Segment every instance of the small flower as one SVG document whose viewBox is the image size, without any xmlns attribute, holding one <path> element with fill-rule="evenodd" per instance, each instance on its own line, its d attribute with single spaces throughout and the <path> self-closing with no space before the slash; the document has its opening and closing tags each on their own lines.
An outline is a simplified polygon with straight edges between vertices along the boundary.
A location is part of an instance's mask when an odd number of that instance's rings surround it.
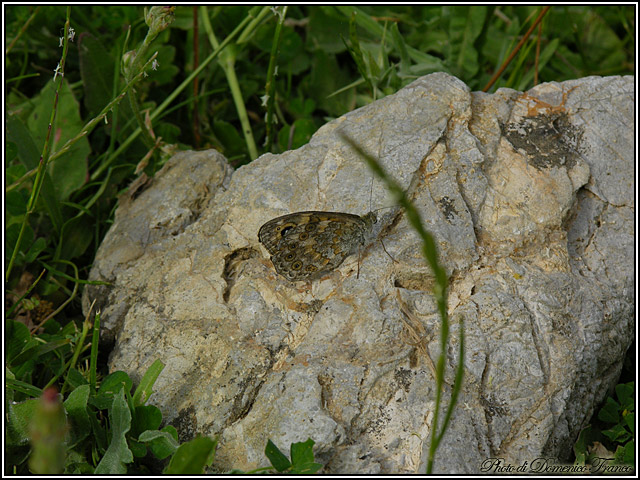
<svg viewBox="0 0 640 480">
<path fill-rule="evenodd" d="M 274 77 L 278 75 L 278 65 L 276 65 L 274 71 Z"/>
<path fill-rule="evenodd" d="M 279 7 L 275 6 L 270 8 L 274 15 L 278 16 L 280 19 L 281 21 L 282 19 L 282 11 L 277 8 Z"/>
<path fill-rule="evenodd" d="M 60 63 L 59 62 L 54 71 L 54 76 L 53 81 L 55 81 L 58 74 L 59 74 L 63 77 L 64 75 L 61 69 Z"/>
<path fill-rule="evenodd" d="M 73 27 L 70 27 L 69 30 L 68 35 L 68 39 L 73 42 L 73 41 L 75 37 L 75 31 Z"/>
<path fill-rule="evenodd" d="M 158 63 L 157 59 L 154 59 L 151 66 L 154 71 L 156 71 L 159 65 L 159 61 Z"/>
<path fill-rule="evenodd" d="M 63 43 L 64 37 L 59 37 L 59 47 L 62 47 L 63 45 Z"/>
</svg>

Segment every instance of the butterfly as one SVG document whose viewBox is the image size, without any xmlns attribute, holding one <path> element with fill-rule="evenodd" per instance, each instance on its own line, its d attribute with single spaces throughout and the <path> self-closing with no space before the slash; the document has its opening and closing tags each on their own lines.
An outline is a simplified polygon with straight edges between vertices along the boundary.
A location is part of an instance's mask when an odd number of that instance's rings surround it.
<svg viewBox="0 0 640 480">
<path fill-rule="evenodd" d="M 291 281 L 310 281 L 334 270 L 343 263 L 346 257 L 354 253 L 372 238 L 373 225 L 377 222 L 377 215 L 372 211 L 363 216 L 338 212 L 312 211 L 304 211 L 277 217 L 267 222 L 259 229 L 258 238 L 271 255 L 271 260 L 277 272 Z"/>
</svg>

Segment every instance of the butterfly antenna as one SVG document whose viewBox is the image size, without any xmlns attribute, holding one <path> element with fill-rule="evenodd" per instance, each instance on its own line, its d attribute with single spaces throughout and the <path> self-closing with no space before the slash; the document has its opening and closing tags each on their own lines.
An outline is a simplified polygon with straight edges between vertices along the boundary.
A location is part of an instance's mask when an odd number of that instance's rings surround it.
<svg viewBox="0 0 640 480">
<path fill-rule="evenodd" d="M 398 261 L 394 259 L 394 257 L 390 255 L 385 246 L 382 240 L 382 238 L 379 239 L 384 251 L 394 263 L 399 263 Z"/>
</svg>

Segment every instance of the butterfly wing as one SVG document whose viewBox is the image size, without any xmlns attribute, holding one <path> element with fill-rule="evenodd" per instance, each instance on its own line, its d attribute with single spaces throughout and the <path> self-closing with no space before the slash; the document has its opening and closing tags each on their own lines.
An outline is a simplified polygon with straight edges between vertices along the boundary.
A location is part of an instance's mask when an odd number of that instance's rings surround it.
<svg viewBox="0 0 640 480">
<path fill-rule="evenodd" d="M 348 255 L 355 252 L 358 246 L 364 243 L 365 233 L 370 226 L 369 215 L 363 218 L 357 215 L 335 212 L 319 212 L 311 211 L 291 214 L 276 218 L 264 224 L 258 234 L 259 239 L 271 254 L 271 259 L 277 272 L 291 280 L 308 280 L 316 278 L 337 268 Z"/>
</svg>

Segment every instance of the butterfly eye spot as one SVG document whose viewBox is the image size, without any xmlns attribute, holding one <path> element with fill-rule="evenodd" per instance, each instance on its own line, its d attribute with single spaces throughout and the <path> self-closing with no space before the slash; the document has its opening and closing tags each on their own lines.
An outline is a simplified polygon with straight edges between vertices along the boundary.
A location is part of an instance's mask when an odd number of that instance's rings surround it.
<svg viewBox="0 0 640 480">
<path fill-rule="evenodd" d="M 285 255 L 285 260 L 288 261 L 292 261 L 296 256 L 294 252 L 291 252 Z"/>
<path fill-rule="evenodd" d="M 316 228 L 316 224 L 310 223 L 308 223 L 305 227 L 305 231 L 308 232 L 314 231 Z"/>
<path fill-rule="evenodd" d="M 286 226 L 278 227 L 278 228 L 280 231 L 281 236 L 285 236 L 289 230 L 290 231 L 293 227 L 294 226 L 288 225 Z"/>
<path fill-rule="evenodd" d="M 296 250 L 298 248 L 298 244 L 296 242 L 292 242 L 288 244 L 287 247 L 290 250 Z"/>
<path fill-rule="evenodd" d="M 306 272 L 316 272 L 318 269 L 319 268 L 312 264 L 309 264 L 305 269 Z"/>
<path fill-rule="evenodd" d="M 301 269 L 303 265 L 301 261 L 299 260 L 293 263 L 292 262 L 291 268 L 292 270 L 297 271 Z"/>
<path fill-rule="evenodd" d="M 309 235 L 307 232 L 304 232 L 299 235 L 299 239 L 304 241 L 308 239 Z"/>
</svg>

